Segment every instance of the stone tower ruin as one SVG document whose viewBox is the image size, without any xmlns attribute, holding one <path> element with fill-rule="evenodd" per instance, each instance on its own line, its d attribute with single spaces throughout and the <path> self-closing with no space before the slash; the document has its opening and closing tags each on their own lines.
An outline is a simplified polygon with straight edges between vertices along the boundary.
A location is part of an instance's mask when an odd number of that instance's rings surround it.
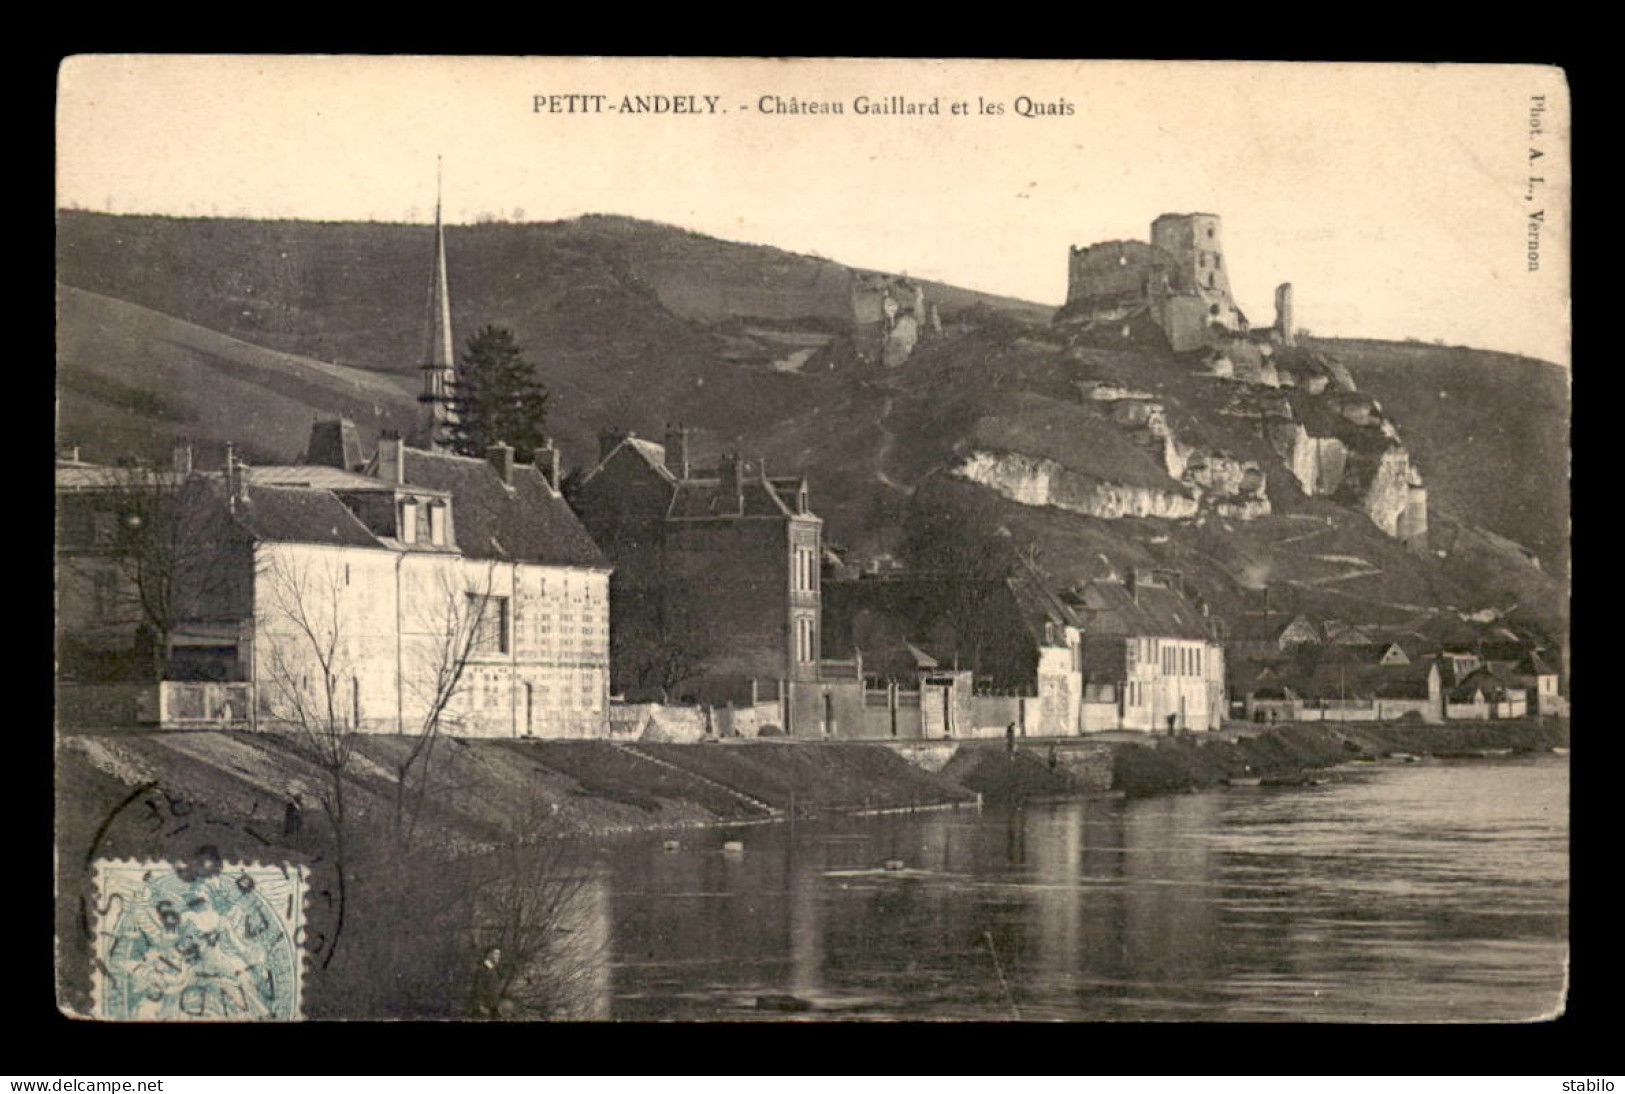
<svg viewBox="0 0 1625 1094">
<path fill-rule="evenodd" d="M 932 323 L 934 305 L 928 307 L 923 287 L 905 277 L 882 274 L 854 273 L 851 287 L 851 300 L 855 347 L 861 360 L 888 368 L 896 367 L 907 361 L 921 337 L 940 332 L 940 317 Z"/>
<path fill-rule="evenodd" d="M 1220 218 L 1211 213 L 1162 214 L 1151 225 L 1151 242 L 1115 241 L 1070 249 L 1068 301 L 1055 318 L 1058 323 L 1083 323 L 1107 336 L 1130 340 L 1159 332 L 1177 353 L 1212 345 L 1217 336 L 1246 331 L 1248 322 L 1233 300 L 1219 230 Z"/>
<path fill-rule="evenodd" d="M 1293 292 L 1291 283 L 1282 283 L 1277 288 L 1275 294 L 1275 306 L 1276 312 L 1275 329 L 1279 342 L 1286 347 L 1295 345 L 1293 306 Z"/>
</svg>

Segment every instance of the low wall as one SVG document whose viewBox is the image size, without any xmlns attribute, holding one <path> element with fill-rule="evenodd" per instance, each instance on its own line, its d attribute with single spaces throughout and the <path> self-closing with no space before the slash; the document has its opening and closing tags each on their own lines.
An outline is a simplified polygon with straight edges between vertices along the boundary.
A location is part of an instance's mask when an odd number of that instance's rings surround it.
<svg viewBox="0 0 1625 1094">
<path fill-rule="evenodd" d="M 1081 704 L 1080 720 L 1082 732 L 1099 732 L 1118 729 L 1118 709 L 1115 701 L 1086 701 Z"/>
<path fill-rule="evenodd" d="M 1436 723 L 1441 720 L 1437 702 L 1426 699 L 1376 699 L 1377 720 L 1417 720 L 1427 723 Z"/>
<path fill-rule="evenodd" d="M 1312 706 L 1298 700 L 1252 700 L 1245 707 L 1247 721 L 1257 724 L 1296 723 L 1359 723 L 1393 721 L 1421 721 L 1434 725 L 1441 721 L 1438 704 L 1428 699 L 1382 698 L 1363 704 L 1353 702 L 1329 707 Z M 1462 705 L 1460 715 L 1453 712 L 1459 706 L 1452 703 L 1449 717 L 1488 718 L 1488 706 Z"/>
<path fill-rule="evenodd" d="M 725 738 L 756 738 L 764 727 L 773 726 L 782 729 L 782 712 L 778 700 L 763 700 L 756 703 L 729 704 L 713 708 L 713 715 L 717 736 Z"/>
<path fill-rule="evenodd" d="M 1104 792 L 1113 789 L 1114 749 L 1109 744 L 1097 744 L 1083 747 L 1069 745 L 1053 749 L 1057 767 L 1072 777 L 1079 786 L 1088 791 Z"/>
<path fill-rule="evenodd" d="M 611 738 L 670 743 L 692 743 L 706 738 L 712 722 L 709 708 L 681 705 L 653 703 L 612 703 L 611 721 Z"/>
<path fill-rule="evenodd" d="M 889 695 L 887 690 L 866 690 L 862 717 L 858 732 L 862 739 L 885 740 L 920 740 L 924 735 L 919 691 L 896 689 Z"/>
<path fill-rule="evenodd" d="M 969 736 L 1003 735 L 1010 724 L 1016 725 L 1018 735 L 1025 736 L 1028 728 L 1024 725 L 1023 697 L 1003 695 L 974 695 L 972 706 L 975 731 L 987 729 L 993 733 L 972 732 Z"/>
</svg>

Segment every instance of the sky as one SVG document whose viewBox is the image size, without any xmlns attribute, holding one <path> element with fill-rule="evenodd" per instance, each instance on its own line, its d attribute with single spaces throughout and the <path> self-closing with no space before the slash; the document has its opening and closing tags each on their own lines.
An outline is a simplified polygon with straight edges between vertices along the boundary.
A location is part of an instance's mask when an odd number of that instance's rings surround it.
<svg viewBox="0 0 1625 1094">
<path fill-rule="evenodd" d="M 118 213 L 426 222 L 433 219 L 438 156 L 449 224 L 491 217 L 544 222 L 597 212 L 620 214 L 1049 304 L 1065 300 L 1067 247 L 1112 239 L 1148 239 L 1151 220 L 1166 211 L 1219 214 L 1234 296 L 1256 325 L 1272 322 L 1274 285 L 1293 282 L 1297 326 L 1317 334 L 1434 341 L 1515 352 L 1569 365 L 1569 93 L 1561 70 L 1535 66 L 1158 62 L 84 56 L 67 59 L 58 76 L 57 205 Z M 895 95 L 938 113 L 858 113 L 859 98 L 890 107 Z M 842 114 L 786 113 L 791 101 L 841 104 Z M 620 110 L 629 95 L 652 108 L 691 103 L 698 112 Z"/>
</svg>

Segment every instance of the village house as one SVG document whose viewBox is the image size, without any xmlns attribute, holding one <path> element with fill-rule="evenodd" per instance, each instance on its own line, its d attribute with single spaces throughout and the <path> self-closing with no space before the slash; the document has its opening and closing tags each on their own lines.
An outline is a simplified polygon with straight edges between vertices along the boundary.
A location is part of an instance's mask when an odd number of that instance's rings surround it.
<svg viewBox="0 0 1625 1094">
<path fill-rule="evenodd" d="M 1441 673 L 1436 659 L 1413 661 L 1397 643 L 1374 643 L 1304 647 L 1288 659 L 1240 659 L 1232 663 L 1231 688 L 1239 717 L 1256 722 L 1417 720 L 1435 724 L 1443 719 Z"/>
<path fill-rule="evenodd" d="M 336 423 L 318 423 L 309 452 L 331 462 L 249 468 L 229 455 L 224 472 L 204 473 L 178 468 L 163 475 L 187 548 L 170 552 L 167 579 L 178 591 L 151 674 L 145 680 L 93 680 L 84 671 L 63 676 L 100 692 L 64 702 L 64 717 L 182 727 L 276 728 L 332 703 L 347 726 L 373 732 L 418 733 L 432 716 L 448 734 L 475 736 L 593 737 L 608 730 L 608 566 L 542 468 L 514 463 L 512 449 L 496 445 L 486 461 L 405 447 L 398 437 L 385 436 L 376 455 L 362 466 Z M 127 544 L 94 536 L 97 519 L 65 516 L 64 550 L 78 556 L 60 567 L 62 649 L 154 639 L 131 584 Z M 117 511 L 132 504 L 127 471 L 64 466 L 57 471 L 65 509 Z M 86 577 L 78 558 L 100 558 Z"/>
<path fill-rule="evenodd" d="M 1528 690 L 1508 678 L 1492 664 L 1461 657 L 1441 657 L 1439 662 L 1444 686 L 1444 715 L 1446 719 L 1464 719 L 1475 720 L 1525 717 L 1529 712 Z"/>
<path fill-rule="evenodd" d="M 1234 658 L 1272 659 L 1287 655 L 1299 647 L 1322 644 L 1326 639 L 1322 628 L 1308 612 L 1271 611 L 1267 609 L 1239 613 L 1231 624 L 1227 646 Z"/>
<path fill-rule="evenodd" d="M 616 636 L 611 671 L 616 692 L 717 702 L 778 703 L 778 729 L 792 735 L 828 733 L 839 720 L 828 675 L 852 681 L 850 667 L 820 665 L 822 520 L 810 509 L 808 481 L 802 476 L 770 476 L 762 461 L 727 452 L 713 469 L 700 470 L 693 461 L 693 431 L 674 427 L 660 444 L 614 428 L 600 433 L 600 458 L 572 491 L 572 504 L 616 571 L 611 585 Z"/>
<path fill-rule="evenodd" d="M 1130 569 L 1122 578 L 1106 577 L 1083 584 L 1064 596 L 1076 613 L 1082 633 L 1082 671 L 1085 706 L 1100 705 L 1101 713 L 1089 715 L 1090 729 L 1118 728 L 1153 732 L 1218 730 L 1225 716 L 1225 652 L 1214 621 L 1183 590 L 1182 574 L 1169 570 Z M 1115 708 L 1116 725 L 1104 724 Z"/>
<path fill-rule="evenodd" d="M 1219 729 L 1224 715 L 1224 654 L 1211 621 L 1183 595 L 1176 573 L 1141 571 L 1123 580 L 1101 580 L 1056 594 L 1031 569 L 1019 568 L 1004 580 L 933 574 L 910 574 L 832 582 L 825 589 L 826 647 L 860 662 L 868 686 L 867 707 L 887 706 L 886 728 L 898 724 L 897 709 L 910 712 L 917 704 L 925 713 L 898 733 L 872 732 L 875 736 L 904 735 L 915 725 L 923 736 L 998 736 L 1012 730 L 1021 737 L 1055 737 L 1124 729 L 1150 731 Z M 933 733 L 938 706 L 945 710 L 940 733 Z"/>
<path fill-rule="evenodd" d="M 1529 696 L 1532 704 L 1531 713 L 1543 716 L 1567 716 L 1568 710 L 1566 698 L 1558 691 L 1559 675 L 1558 670 L 1543 651 L 1532 649 L 1508 670 L 1508 679 L 1515 685 L 1523 687 Z"/>
<path fill-rule="evenodd" d="M 1005 579 L 892 571 L 828 581 L 824 587 L 824 650 L 861 666 L 867 722 L 855 735 L 947 737 L 999 736 L 1012 729 L 1018 737 L 1074 735 L 1081 730 L 1080 635 L 1073 612 L 1029 573 L 1021 571 Z"/>
</svg>

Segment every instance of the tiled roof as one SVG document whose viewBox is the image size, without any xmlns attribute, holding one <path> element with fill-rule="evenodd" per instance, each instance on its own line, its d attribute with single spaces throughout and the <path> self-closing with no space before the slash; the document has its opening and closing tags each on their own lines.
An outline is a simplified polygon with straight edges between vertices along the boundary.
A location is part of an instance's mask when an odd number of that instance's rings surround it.
<svg viewBox="0 0 1625 1094">
<path fill-rule="evenodd" d="M 1081 591 L 1080 602 L 1072 607 L 1087 635 L 1203 639 L 1208 637 L 1207 621 L 1177 590 L 1143 583 L 1133 592 L 1125 585 L 1102 581 L 1088 583 Z"/>
<path fill-rule="evenodd" d="M 720 478 L 682 480 L 677 483 L 667 515 L 673 519 L 701 519 L 719 517 L 762 516 L 795 516 L 794 509 L 786 503 L 773 486 L 759 478 L 746 478 L 737 496 L 723 490 Z"/>
<path fill-rule="evenodd" d="M 1233 617 L 1230 633 L 1232 638 L 1239 641 L 1276 642 L 1289 625 L 1298 619 L 1298 613 L 1279 611 L 1262 612 L 1246 611 Z"/>
<path fill-rule="evenodd" d="M 608 569 L 609 565 L 560 494 L 551 488 L 539 470 L 530 465 L 514 464 L 512 486 L 505 485 L 494 467 L 485 460 L 409 448 L 403 448 L 404 478 L 408 485 L 443 491 L 451 496 L 453 530 L 457 546 L 466 557 Z"/>
<path fill-rule="evenodd" d="M 59 464 L 56 468 L 56 489 L 61 490 L 87 490 L 141 488 L 156 486 L 178 486 L 185 477 L 176 472 L 82 464 L 66 465 Z"/>
<path fill-rule="evenodd" d="M 674 483 L 678 481 L 676 476 L 666 465 L 666 454 L 664 445 L 633 436 L 626 436 L 583 476 L 582 482 L 590 481 L 623 449 L 633 453 L 668 481 Z"/>
<path fill-rule="evenodd" d="M 675 476 L 666 465 L 666 452 L 665 445 L 639 438 L 629 436 L 623 440 L 622 444 L 631 448 L 641 456 L 653 467 L 675 480 Z"/>
<path fill-rule="evenodd" d="M 250 482 L 246 488 L 246 502 L 236 509 L 236 520 L 260 541 L 317 544 L 385 549 L 383 545 L 336 496 L 327 491 L 292 487 L 257 485 Z M 201 487 L 213 493 L 216 503 L 225 502 L 224 480 L 199 480 Z"/>
<path fill-rule="evenodd" d="M 1491 666 L 1485 665 L 1466 675 L 1451 691 L 1451 699 L 1462 700 L 1470 699 L 1474 691 L 1481 691 L 1488 697 L 1499 697 L 1510 687 L 1514 688 L 1518 686 L 1506 679 Z"/>
<path fill-rule="evenodd" d="M 1077 612 L 1046 587 L 1036 575 L 1019 572 L 1007 581 L 1027 629 L 1036 642 L 1044 644 L 1049 641 L 1046 624 L 1079 626 L 1081 621 Z"/>
<path fill-rule="evenodd" d="M 1300 698 L 1322 699 L 1387 697 L 1392 698 L 1425 698 L 1428 694 L 1429 668 L 1427 664 L 1396 666 L 1369 665 L 1323 660 L 1309 672 L 1288 674 L 1285 683 Z"/>
<path fill-rule="evenodd" d="M 397 488 L 395 484 L 386 482 L 378 478 L 322 465 L 284 465 L 244 467 L 249 484 L 262 485 L 299 486 L 313 489 L 355 491 L 391 491 Z"/>
<path fill-rule="evenodd" d="M 1397 643 L 1376 642 L 1374 643 L 1339 643 L 1328 647 L 1325 654 L 1326 658 L 1334 663 L 1340 660 L 1350 663 L 1381 664 L 1388 651 Z"/>
</svg>

